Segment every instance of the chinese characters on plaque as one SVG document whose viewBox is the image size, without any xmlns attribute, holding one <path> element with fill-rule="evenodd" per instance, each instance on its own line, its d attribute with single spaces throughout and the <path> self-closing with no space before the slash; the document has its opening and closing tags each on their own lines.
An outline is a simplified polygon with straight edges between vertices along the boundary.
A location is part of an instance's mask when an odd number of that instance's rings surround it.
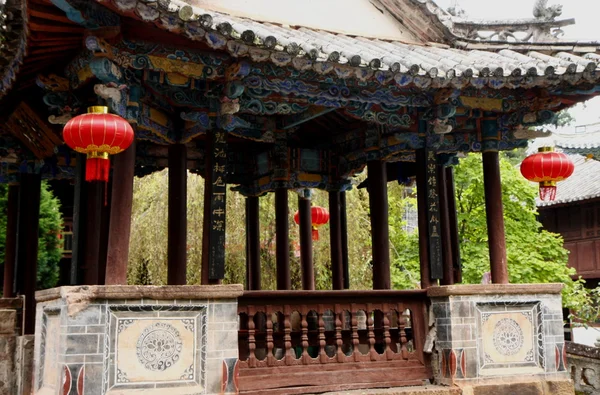
<svg viewBox="0 0 600 395">
<path fill-rule="evenodd" d="M 438 170 L 437 157 L 435 153 L 426 149 L 426 169 L 427 191 L 427 213 L 429 240 L 430 277 L 433 279 L 443 279 L 443 270 L 441 242 L 440 210 L 439 206 L 438 186 Z"/>
<path fill-rule="evenodd" d="M 210 248 L 209 261 L 209 279 L 214 280 L 223 279 L 225 270 L 225 235 L 226 213 L 226 177 L 227 153 L 226 132 L 218 130 L 211 134 L 212 140 L 212 149 L 209 155 L 211 155 L 210 162 L 211 168 L 206 171 L 212 176 L 207 181 L 211 182 L 210 221 L 209 244 Z"/>
</svg>

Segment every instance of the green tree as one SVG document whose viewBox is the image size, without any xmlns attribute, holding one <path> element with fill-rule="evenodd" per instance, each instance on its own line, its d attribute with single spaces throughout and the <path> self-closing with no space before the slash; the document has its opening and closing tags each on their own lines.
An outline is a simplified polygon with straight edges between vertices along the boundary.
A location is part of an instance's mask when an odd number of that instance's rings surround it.
<svg viewBox="0 0 600 395">
<path fill-rule="evenodd" d="M 563 246 L 562 236 L 544 230 L 537 219 L 537 211 L 535 203 L 537 188 L 522 177 L 517 168 L 502 154 L 500 162 L 505 229 L 509 278 L 511 283 L 538 283 L 557 282 L 565 284 L 564 299 L 566 307 L 574 307 L 582 303 L 581 293 L 582 287 L 581 281 L 572 281 L 570 277 L 576 274 L 575 270 L 567 266 L 568 252 Z M 480 283 L 484 273 L 489 271 L 489 257 L 481 154 L 471 154 L 460 161 L 455 173 L 457 207 L 462 261 L 463 265 L 463 283 Z"/>
<path fill-rule="evenodd" d="M 62 217 L 60 211 L 60 204 L 57 198 L 53 196 L 46 183 L 42 182 L 41 190 L 38 250 L 37 273 L 37 289 L 43 289 L 50 288 L 55 286 L 58 280 L 59 274 L 59 263 L 62 255 L 62 251 L 60 245 L 60 241 L 58 237 L 62 228 Z M 8 188 L 7 184 L 0 184 L 0 221 L 0 262 L 4 262 L 4 256 L 6 236 L 7 202 Z"/>
</svg>

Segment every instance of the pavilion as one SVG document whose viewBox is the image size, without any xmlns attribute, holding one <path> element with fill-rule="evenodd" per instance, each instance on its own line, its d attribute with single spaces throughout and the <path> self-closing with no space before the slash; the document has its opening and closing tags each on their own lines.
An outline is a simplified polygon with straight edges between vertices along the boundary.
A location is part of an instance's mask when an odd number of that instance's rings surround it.
<svg viewBox="0 0 600 395">
<path fill-rule="evenodd" d="M 598 94 L 600 85 L 600 43 L 560 41 L 561 28 L 575 21 L 556 19 L 561 11 L 537 0 L 533 19 L 505 21 L 470 21 L 442 10 L 431 0 L 280 1 L 152 0 L 5 0 L 7 19 L 0 43 L 0 118 L 0 180 L 10 184 L 4 298 L 25 295 L 23 335 L 35 335 L 34 393 L 53 393 L 68 382 L 70 393 L 124 393 L 146 387 L 153 394 L 175 386 L 185 393 L 304 393 L 325 390 L 413 385 L 434 377 L 437 384 L 480 383 L 515 374 L 546 382 L 567 380 L 559 285 L 508 285 L 498 152 L 526 146 L 530 127 L 553 123 L 558 112 Z M 126 287 L 133 177 L 169 168 L 168 284 L 166 288 Z M 453 286 L 461 278 L 452 169 L 457 154 L 482 151 L 492 286 Z M 75 287 L 35 292 L 39 195 L 41 179 L 66 179 L 74 181 L 73 250 L 69 283 Z M 417 179 L 422 290 L 391 291 L 387 190 L 389 165 Z M 130 123 L 136 132 L 133 147 L 113 157 L 111 183 L 84 182 L 86 158 L 64 146 L 60 133 L 67 120 L 100 103 Z M 309 200 L 299 196 L 303 291 L 290 291 L 288 191 L 314 188 L 330 192 L 332 291 L 314 291 Z M 373 252 L 373 291 L 348 291 L 344 201 L 350 178 L 367 167 Z M 230 192 L 247 196 L 247 280 L 244 288 L 220 285 L 225 269 L 225 200 Z M 202 287 L 186 287 L 186 179 L 188 171 L 203 175 L 207 184 L 204 209 Z M 274 192 L 277 223 L 277 290 L 261 290 L 257 199 Z M 150 364 L 146 339 L 156 331 L 178 351 Z M 129 352 L 133 361 L 137 351 L 117 345 L 137 343 L 139 365 L 118 365 Z M 194 347 L 187 347 L 187 329 L 194 333 Z M 183 313 L 180 324 L 168 321 Z"/>
</svg>

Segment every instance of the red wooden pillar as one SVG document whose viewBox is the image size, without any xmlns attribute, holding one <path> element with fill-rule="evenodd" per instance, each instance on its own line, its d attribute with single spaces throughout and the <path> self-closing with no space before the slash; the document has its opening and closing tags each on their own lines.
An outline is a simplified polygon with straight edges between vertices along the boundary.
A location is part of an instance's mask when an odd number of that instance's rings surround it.
<svg viewBox="0 0 600 395">
<path fill-rule="evenodd" d="M 87 206 L 87 184 L 85 180 L 86 168 L 86 154 L 76 153 L 76 159 L 74 193 L 73 220 L 73 234 L 70 276 L 70 285 L 80 285 L 83 279 L 82 272 L 84 266 L 86 233 L 87 227 L 86 228 L 87 218 L 86 212 Z"/>
<path fill-rule="evenodd" d="M 290 290 L 291 288 L 290 268 L 289 259 L 289 219 L 288 196 L 287 190 L 282 188 L 275 189 L 275 204 L 276 226 L 276 256 L 277 278 L 277 290 Z"/>
<path fill-rule="evenodd" d="M 8 186 L 7 217 L 7 222 L 5 246 L 4 276 L 3 289 L 3 298 L 11 298 L 15 296 L 13 289 L 14 283 L 14 273 L 17 243 L 17 225 L 18 215 L 19 193 L 19 184 L 13 184 Z"/>
<path fill-rule="evenodd" d="M 330 233 L 330 246 L 331 260 L 332 282 L 332 290 L 339 290 L 344 289 L 344 275 L 342 243 L 341 214 L 341 193 L 338 191 L 329 191 Z"/>
<path fill-rule="evenodd" d="M 260 290 L 261 288 L 260 250 L 260 233 L 259 210 L 259 197 L 255 196 L 250 196 L 246 198 L 247 230 L 247 290 Z"/>
<path fill-rule="evenodd" d="M 502 195 L 501 181 L 498 152 L 483 152 L 483 165 L 486 217 L 488 232 L 488 239 L 492 282 L 499 284 L 509 284 L 507 264 L 503 214 Z"/>
<path fill-rule="evenodd" d="M 420 270 L 421 284 L 421 288 L 425 289 L 433 285 L 430 274 L 429 253 L 429 244 L 428 240 L 429 236 L 428 229 L 429 225 L 427 219 L 427 185 L 426 162 L 426 153 L 424 149 L 419 149 L 415 151 L 417 171 L 416 175 L 417 197 L 418 223 L 419 247 Z"/>
<path fill-rule="evenodd" d="M 169 170 L 168 185 L 168 279 L 168 285 L 186 285 L 187 237 L 187 152 L 185 144 L 170 144 L 168 151 L 168 166 Z"/>
<path fill-rule="evenodd" d="M 341 243 L 342 258 L 343 284 L 343 289 L 350 289 L 349 261 L 348 250 L 348 236 L 347 219 L 346 196 L 346 192 L 340 192 L 340 221 Z"/>
<path fill-rule="evenodd" d="M 83 271 L 84 285 L 97 285 L 99 282 L 99 261 L 101 245 L 101 235 L 102 207 L 104 203 L 104 191 L 105 183 L 100 181 L 86 182 L 87 196 L 86 218 L 85 247 L 83 259 L 84 264 Z"/>
<path fill-rule="evenodd" d="M 391 282 L 390 277 L 389 229 L 388 214 L 387 179 L 386 166 L 384 161 L 379 160 L 368 162 L 369 196 L 370 213 L 371 221 L 373 268 L 373 289 L 390 289 Z"/>
<path fill-rule="evenodd" d="M 299 217 L 300 254 L 301 261 L 302 283 L 302 290 L 315 290 L 314 269 L 313 256 L 312 233 L 311 202 L 309 199 L 298 197 Z"/>
<path fill-rule="evenodd" d="M 17 238 L 16 272 L 15 293 L 25 296 L 25 315 L 24 334 L 33 334 L 35 330 L 35 308 L 36 304 L 35 300 L 37 265 L 37 260 L 39 236 L 39 220 L 41 185 L 41 178 L 39 174 L 21 174 L 21 179 L 19 191 Z"/>
<path fill-rule="evenodd" d="M 104 184 L 103 189 L 103 202 L 101 205 L 101 217 L 100 240 L 100 246 L 98 260 L 98 285 L 104 285 L 106 280 L 106 267 L 108 256 L 108 246 L 110 226 L 110 217 L 112 209 L 112 178 L 109 182 Z"/>
<path fill-rule="evenodd" d="M 439 192 L 440 214 L 441 235 L 442 243 L 443 269 L 443 278 L 440 282 L 441 285 L 454 285 L 453 257 L 452 242 L 451 237 L 450 224 L 449 207 L 446 184 L 446 173 L 444 165 L 438 165 L 438 178 Z"/>
<path fill-rule="evenodd" d="M 105 284 L 112 285 L 127 284 L 127 270 L 131 224 L 133 189 L 133 182 L 135 166 L 135 141 L 128 149 L 114 157 L 114 168 L 112 182 L 112 189 L 110 219 Z"/>
</svg>

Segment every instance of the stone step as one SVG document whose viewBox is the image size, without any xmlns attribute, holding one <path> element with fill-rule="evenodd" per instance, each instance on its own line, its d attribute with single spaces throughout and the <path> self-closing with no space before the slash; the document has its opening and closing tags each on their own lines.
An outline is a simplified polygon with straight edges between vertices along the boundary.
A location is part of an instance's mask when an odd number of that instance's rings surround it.
<svg viewBox="0 0 600 395">
<path fill-rule="evenodd" d="M 340 391 L 323 393 L 319 395 L 461 395 L 462 391 L 456 387 L 452 387 L 429 385 L 424 386 L 401 387 L 397 388 L 375 389 L 362 390 Z M 317 395 L 315 394 L 306 394 L 309 395 Z"/>
</svg>

